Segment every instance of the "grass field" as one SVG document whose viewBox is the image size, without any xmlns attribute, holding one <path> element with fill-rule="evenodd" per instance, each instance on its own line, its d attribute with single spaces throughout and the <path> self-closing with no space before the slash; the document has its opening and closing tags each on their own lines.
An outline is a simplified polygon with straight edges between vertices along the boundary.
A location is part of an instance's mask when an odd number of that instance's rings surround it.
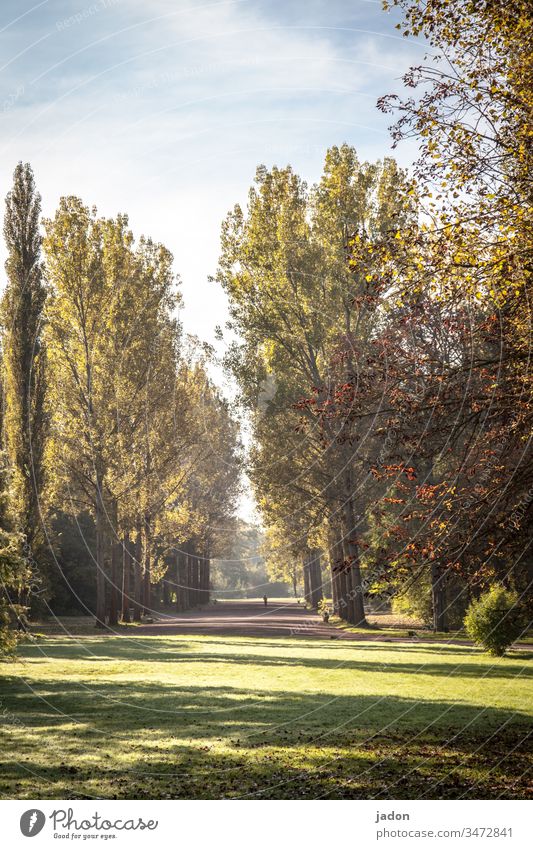
<svg viewBox="0 0 533 849">
<path fill-rule="evenodd" d="M 0 772 L 0 794 L 5 798 L 498 798 L 521 798 L 527 795 L 528 773 L 527 735 L 532 729 L 531 653 L 519 651 L 496 661 L 472 648 L 296 639 L 185 637 L 142 637 L 129 635 L 74 638 L 51 637 L 23 646 L 16 662 L 0 664 L 0 709 L 4 734 Z"/>
</svg>

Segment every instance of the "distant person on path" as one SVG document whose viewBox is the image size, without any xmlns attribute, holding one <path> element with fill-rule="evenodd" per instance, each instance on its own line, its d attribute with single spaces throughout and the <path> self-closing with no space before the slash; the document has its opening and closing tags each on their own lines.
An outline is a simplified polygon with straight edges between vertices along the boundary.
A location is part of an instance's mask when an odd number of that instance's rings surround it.
<svg viewBox="0 0 533 849">
<path fill-rule="evenodd" d="M 263 599 L 265 607 L 267 606 L 268 599 L 267 598 L 266 593 L 263 597 Z"/>
</svg>

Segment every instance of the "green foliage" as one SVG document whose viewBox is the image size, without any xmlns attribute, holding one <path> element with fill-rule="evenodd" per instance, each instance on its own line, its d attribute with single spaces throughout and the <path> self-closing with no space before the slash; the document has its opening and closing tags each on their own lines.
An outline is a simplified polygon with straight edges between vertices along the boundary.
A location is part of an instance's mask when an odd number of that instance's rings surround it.
<svg viewBox="0 0 533 849">
<path fill-rule="evenodd" d="M 95 589 L 93 553 L 95 549 L 95 529 L 93 517 L 86 511 L 74 517 L 59 509 L 51 518 L 50 524 L 55 556 L 50 571 L 50 593 L 49 606 L 55 615 L 71 615 L 95 611 L 96 595 Z"/>
<path fill-rule="evenodd" d="M 21 535 L 12 530 L 12 524 L 9 512 L 9 478 L 5 453 L 1 452 L 0 457 L 0 657 L 12 654 L 16 644 L 17 636 L 12 627 L 13 621 L 25 612 L 24 607 L 18 603 L 26 582 L 31 575 L 27 563 L 22 554 L 22 539 Z"/>
<path fill-rule="evenodd" d="M 277 525 L 267 527 L 263 543 L 263 551 L 266 562 L 267 575 L 271 581 L 280 582 L 290 586 L 295 599 L 298 595 L 298 588 L 302 578 L 301 561 L 298 548 L 299 535 L 288 517 Z"/>
<path fill-rule="evenodd" d="M 291 168 L 258 168 L 254 186 L 250 189 L 247 210 L 236 206 L 223 223 L 217 280 L 228 295 L 232 329 L 239 335 L 225 362 L 239 385 L 242 401 L 250 415 L 254 436 L 248 471 L 264 522 L 281 541 L 269 546 L 268 561 L 271 574 L 292 582 L 295 592 L 299 580 L 294 564 L 300 560 L 333 515 L 344 523 L 343 535 L 350 547 L 354 585 L 359 585 L 357 544 L 353 532 L 353 516 L 360 510 L 353 505 L 354 480 L 367 475 L 370 457 L 380 450 L 374 440 L 362 440 L 364 448 L 356 459 L 353 446 L 368 428 L 364 417 L 353 422 L 350 434 L 334 416 L 339 398 L 332 397 L 328 408 L 334 414 L 316 428 L 313 410 L 327 391 L 345 383 L 352 364 L 339 355 L 349 337 L 352 353 L 357 346 L 360 362 L 367 362 L 368 341 L 380 317 L 365 308 L 369 280 L 367 273 L 355 273 L 348 261 L 348 243 L 354 231 L 368 238 L 404 224 L 415 208 L 406 191 L 406 177 L 391 158 L 377 163 L 361 163 L 354 148 L 346 144 L 327 150 L 322 177 L 316 186 L 309 188 Z M 300 402 L 313 395 L 307 407 Z"/>
<path fill-rule="evenodd" d="M 494 586 L 477 600 L 472 602 L 465 617 L 465 627 L 469 635 L 476 643 L 482 645 L 491 655 L 502 656 L 510 645 L 521 635 L 525 628 L 524 616 L 519 604 L 518 594 L 506 590 L 500 586 Z"/>
<path fill-rule="evenodd" d="M 330 602 L 323 598 L 318 602 L 317 608 L 319 613 L 326 622 L 328 621 L 330 616 L 333 614 L 333 610 L 332 606 Z"/>
<path fill-rule="evenodd" d="M 394 613 L 401 614 L 420 621 L 425 625 L 431 626 L 433 622 L 433 611 L 431 589 L 431 585 L 428 574 L 424 573 L 416 581 L 408 583 L 404 589 L 392 599 L 392 609 Z"/>
<path fill-rule="evenodd" d="M 7 285 L 2 300 L 1 309 L 2 319 L 5 408 L 4 433 L 5 444 L 11 467 L 12 481 L 11 505 L 17 527 L 24 534 L 26 549 L 37 560 L 43 543 L 40 515 L 40 500 L 44 482 L 43 455 L 48 426 L 45 408 L 46 386 L 46 353 L 43 341 L 43 317 L 46 295 L 41 258 L 41 237 L 39 231 L 41 200 L 36 190 L 31 165 L 19 163 L 15 169 L 12 190 L 7 194 L 4 224 L 4 234 L 8 255 L 6 262 Z"/>
<path fill-rule="evenodd" d="M 10 607 L 3 598 L 0 601 L 0 658 L 8 658 L 13 656 L 17 643 L 17 635 L 11 626 Z"/>
<path fill-rule="evenodd" d="M 446 594 L 446 619 L 448 627 L 453 630 L 462 628 L 465 615 L 469 605 L 470 599 L 468 588 L 463 581 L 459 577 L 451 576 L 447 576 L 445 592 Z"/>
<path fill-rule="evenodd" d="M 435 623 L 430 571 L 425 569 L 415 580 L 402 579 L 399 583 L 399 593 L 392 598 L 392 612 L 415 619 L 428 626 L 433 626 Z M 445 599 L 444 603 L 446 627 L 452 630 L 461 629 L 468 603 L 468 596 L 465 590 L 464 582 L 452 578 L 448 575 L 445 586 Z"/>
<path fill-rule="evenodd" d="M 86 590 L 87 569 L 91 564 L 96 577 L 96 624 L 105 625 L 108 605 L 116 619 L 118 581 L 106 587 L 110 573 L 119 569 L 120 555 L 111 556 L 111 548 L 124 535 L 135 536 L 139 557 L 133 591 L 137 608 L 150 605 L 151 585 L 164 577 L 177 544 L 185 543 L 205 561 L 220 554 L 232 532 L 232 521 L 239 492 L 240 452 L 238 426 L 224 398 L 207 375 L 207 354 L 193 339 L 185 343 L 174 311 L 180 302 L 170 253 L 162 246 L 142 237 L 136 243 L 123 214 L 113 219 L 100 218 L 76 197 L 63 198 L 53 219 L 45 221 L 44 245 L 50 291 L 47 333 L 52 433 L 47 452 L 50 482 L 47 495 L 53 512 L 66 511 L 74 518 L 88 510 L 95 524 L 85 553 L 73 539 L 59 555 L 63 576 L 84 588 L 82 600 L 91 608 L 93 593 Z M 53 605 L 64 611 L 73 603 L 71 591 L 59 589 L 56 569 Z"/>
</svg>

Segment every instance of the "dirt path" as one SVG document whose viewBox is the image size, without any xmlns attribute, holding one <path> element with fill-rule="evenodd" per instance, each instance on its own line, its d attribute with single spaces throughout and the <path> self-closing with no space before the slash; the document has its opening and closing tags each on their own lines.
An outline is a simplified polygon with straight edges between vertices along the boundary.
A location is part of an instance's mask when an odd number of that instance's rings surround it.
<svg viewBox="0 0 533 849">
<path fill-rule="evenodd" d="M 296 637 L 361 641 L 382 641 L 398 643 L 436 643 L 442 645 L 471 646 L 471 641 L 454 639 L 444 640 L 426 639 L 418 636 L 412 637 L 385 636 L 371 632 L 355 634 L 325 623 L 318 614 L 305 609 L 304 605 L 289 601 L 285 602 L 269 603 L 266 608 L 262 602 L 244 600 L 223 602 L 176 616 L 166 616 L 160 613 L 160 618 L 152 624 L 138 626 L 135 630 L 136 634 L 168 636 L 188 634 L 257 637 Z M 520 650 L 533 650 L 533 645 L 521 645 Z"/>
<path fill-rule="evenodd" d="M 305 609 L 304 605 L 290 602 L 270 603 L 265 607 L 263 602 L 243 600 L 239 601 L 219 602 L 214 605 L 181 614 L 174 617 L 161 615 L 156 623 L 138 626 L 134 632 L 141 634 L 160 635 L 203 634 L 218 634 L 228 636 L 276 636 L 280 637 L 297 636 L 313 636 L 324 638 L 342 633 L 336 629 L 323 623 L 319 616 Z"/>
</svg>

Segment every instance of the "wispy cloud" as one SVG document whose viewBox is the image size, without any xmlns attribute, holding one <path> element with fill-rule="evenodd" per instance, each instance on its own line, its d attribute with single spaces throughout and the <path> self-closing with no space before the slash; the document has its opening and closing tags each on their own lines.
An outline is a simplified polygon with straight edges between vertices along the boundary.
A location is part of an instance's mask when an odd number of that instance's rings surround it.
<svg viewBox="0 0 533 849">
<path fill-rule="evenodd" d="M 374 107 L 377 96 L 398 87 L 401 71 L 422 54 L 422 47 L 399 38 L 392 21 L 376 3 L 358 0 L 348 2 L 228 0 L 204 3 L 131 0 L 54 0 L 38 3 L 9 1 L 2 5 L 0 26 L 4 60 L 0 75 L 1 183 L 7 191 L 14 164 L 20 159 L 32 161 L 47 213 L 51 213 L 61 194 L 76 193 L 105 212 L 129 211 L 134 229 L 165 241 L 174 253 L 183 282 L 186 327 L 211 340 L 214 326 L 224 320 L 224 298 L 206 279 L 216 266 L 220 220 L 228 208 L 245 197 L 257 163 L 291 162 L 310 182 L 318 177 L 326 146 L 344 141 L 355 144 L 363 158 L 381 157 L 391 149 L 386 120 Z"/>
<path fill-rule="evenodd" d="M 291 163 L 310 183 L 318 178 L 327 146 L 345 141 L 355 145 L 361 158 L 375 159 L 391 152 L 386 118 L 374 107 L 378 95 L 400 88 L 398 78 L 412 61 L 419 61 L 424 47 L 400 38 L 391 19 L 374 0 L 199 0 L 73 0 L 4 0 L 0 8 L 0 38 L 3 48 L 0 75 L 0 185 L 3 195 L 8 190 L 14 165 L 19 159 L 32 161 L 46 214 L 52 214 L 61 194 L 77 194 L 105 214 L 128 211 L 134 231 L 162 240 L 172 251 L 183 282 L 185 329 L 213 342 L 215 325 L 224 323 L 227 307 L 223 293 L 207 280 L 216 268 L 220 221 L 237 200 L 243 203 L 257 164 Z M 243 515 L 253 516 L 253 501 L 243 503 Z M 412 152 L 407 148 L 400 152 L 405 163 Z"/>
</svg>

